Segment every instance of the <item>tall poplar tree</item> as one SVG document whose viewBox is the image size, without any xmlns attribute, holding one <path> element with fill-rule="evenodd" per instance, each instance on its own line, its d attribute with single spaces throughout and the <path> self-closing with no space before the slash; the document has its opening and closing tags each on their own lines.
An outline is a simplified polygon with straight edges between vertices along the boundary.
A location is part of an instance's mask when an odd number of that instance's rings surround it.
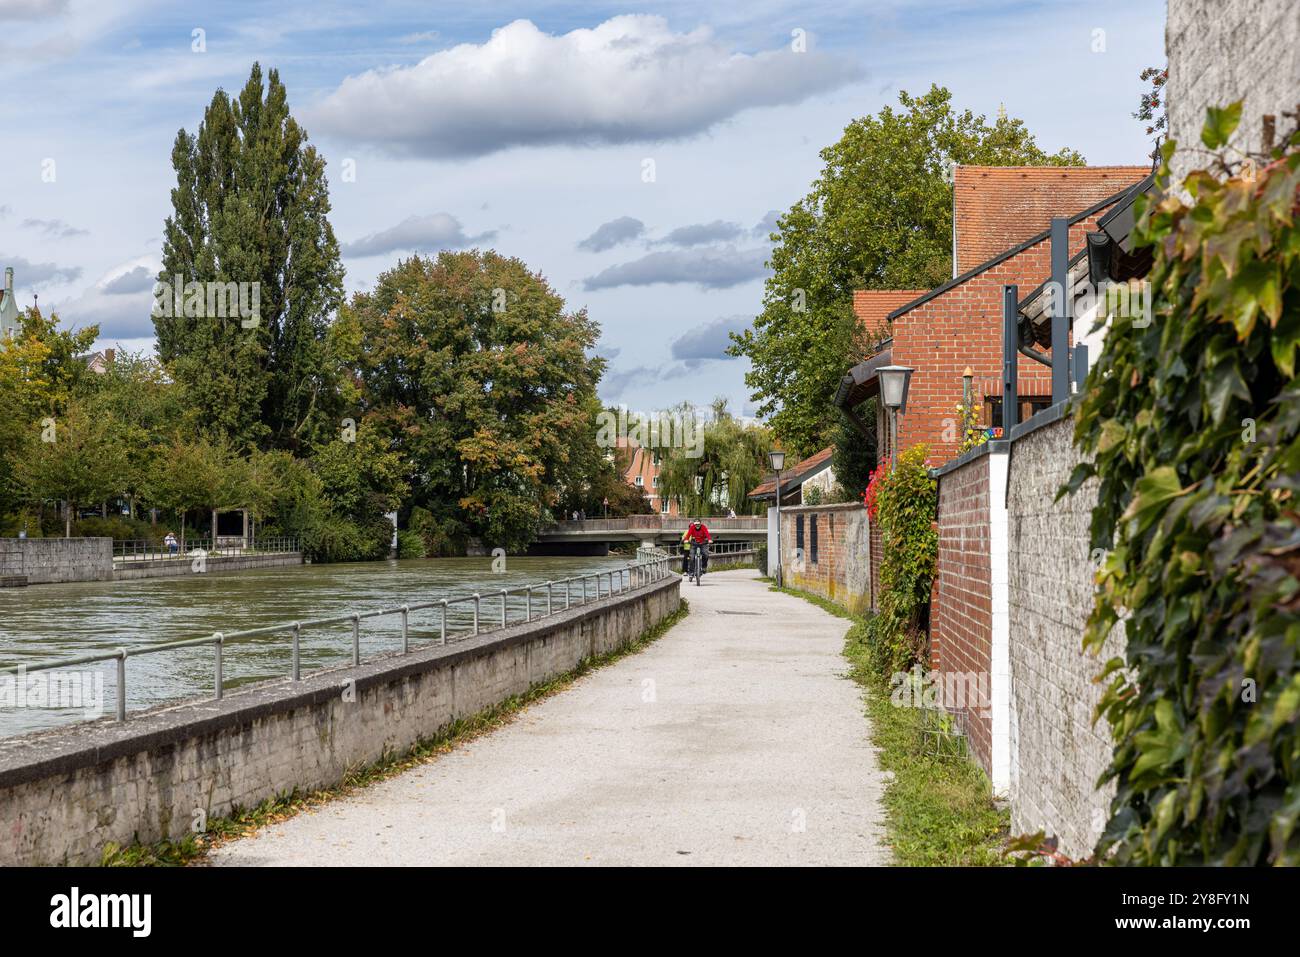
<svg viewBox="0 0 1300 957">
<path fill-rule="evenodd" d="M 201 424 L 244 447 L 260 446 L 296 450 L 313 442 L 328 426 L 334 397 L 324 341 L 329 319 L 342 300 L 342 272 L 338 245 L 327 217 L 330 208 L 324 162 L 289 112 L 285 89 L 274 69 L 264 81 L 260 65 L 254 64 L 248 81 L 236 99 L 218 89 L 205 112 L 196 136 L 180 129 L 171 155 L 178 182 L 172 193 L 173 214 L 166 221 L 161 281 L 175 286 L 178 274 L 185 283 L 258 283 L 256 322 L 244 315 L 195 315 L 188 309 L 154 309 L 159 352 L 198 411 Z"/>
</svg>

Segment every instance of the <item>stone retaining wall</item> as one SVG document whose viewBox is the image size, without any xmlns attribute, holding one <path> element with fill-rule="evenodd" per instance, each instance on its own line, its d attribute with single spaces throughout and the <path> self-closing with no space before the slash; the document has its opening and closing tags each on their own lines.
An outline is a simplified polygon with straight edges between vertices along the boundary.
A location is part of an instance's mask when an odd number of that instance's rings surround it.
<svg viewBox="0 0 1300 957">
<path fill-rule="evenodd" d="M 24 578 L 29 585 L 51 583 L 113 580 L 112 538 L 96 538 L 0 538 L 0 578 Z"/>
<path fill-rule="evenodd" d="M 199 817 L 218 817 L 295 789 L 307 791 L 338 784 L 348 770 L 370 764 L 391 752 L 401 752 L 448 725 L 574 669 L 583 659 L 623 648 L 680 607 L 679 578 L 672 576 L 626 593 L 539 620 L 402 656 L 388 656 L 359 667 L 316 672 L 297 682 L 286 680 L 263 683 L 226 696 L 132 714 L 124 724 L 104 720 L 0 741 L 0 865 L 98 864 L 106 843 L 152 842 L 184 836 Z"/>
</svg>

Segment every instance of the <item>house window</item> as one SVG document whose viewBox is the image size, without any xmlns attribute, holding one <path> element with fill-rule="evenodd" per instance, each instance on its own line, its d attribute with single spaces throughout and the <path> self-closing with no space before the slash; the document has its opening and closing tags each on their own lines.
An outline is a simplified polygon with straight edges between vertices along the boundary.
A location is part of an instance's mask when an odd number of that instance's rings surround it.
<svg viewBox="0 0 1300 957">
<path fill-rule="evenodd" d="M 810 533 L 810 562 L 814 565 L 818 563 L 818 518 L 816 514 L 809 517 Z"/>
<path fill-rule="evenodd" d="M 634 485 L 638 487 L 644 487 L 644 479 L 642 475 L 637 475 L 634 480 Z"/>
<path fill-rule="evenodd" d="M 652 485 L 657 488 L 659 485 L 660 476 L 656 474 L 652 479 Z"/>
<path fill-rule="evenodd" d="M 1023 395 L 1018 396 L 1019 422 L 1024 422 L 1038 412 L 1050 407 L 1052 403 L 1050 396 L 1028 396 Z M 987 396 L 985 400 L 985 408 L 984 421 L 988 427 L 999 429 L 1003 428 L 1002 409 L 1002 398 L 998 396 Z"/>
<path fill-rule="evenodd" d="M 664 514 L 668 514 L 670 510 L 670 500 L 666 497 L 661 500 L 661 512 Z"/>
<path fill-rule="evenodd" d="M 796 552 L 802 552 L 804 548 L 804 516 L 799 514 L 796 518 Z"/>
</svg>

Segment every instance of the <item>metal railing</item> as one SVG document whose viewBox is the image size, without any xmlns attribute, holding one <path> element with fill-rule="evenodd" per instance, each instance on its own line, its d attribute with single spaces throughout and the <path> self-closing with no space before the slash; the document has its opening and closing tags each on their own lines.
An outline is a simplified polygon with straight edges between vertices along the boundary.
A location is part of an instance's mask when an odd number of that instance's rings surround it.
<svg viewBox="0 0 1300 957">
<path fill-rule="evenodd" d="M 542 529 L 543 534 L 616 531 L 659 531 L 666 534 L 675 532 L 679 534 L 688 526 L 690 518 L 683 516 L 645 515 L 635 515 L 622 518 L 599 518 L 576 520 L 566 519 L 553 522 Z M 767 516 L 704 517 L 705 524 L 713 531 L 764 531 L 767 526 Z"/>
<path fill-rule="evenodd" d="M 258 554 L 280 554 L 300 551 L 300 540 L 290 537 L 257 538 L 247 543 L 218 541 L 215 545 L 210 538 L 186 539 L 183 549 L 178 542 L 174 550 L 164 543 L 141 540 L 113 541 L 113 559 L 117 562 L 190 559 L 202 554 L 211 557 L 231 557 Z"/>
<path fill-rule="evenodd" d="M 709 546 L 709 550 L 710 556 L 718 556 L 749 552 L 753 552 L 755 547 L 752 543 L 744 542 L 722 542 Z"/>
<path fill-rule="evenodd" d="M 423 646 L 441 645 L 510 626 L 509 595 L 524 594 L 524 623 L 638 588 L 672 575 L 672 556 L 656 556 L 607 571 L 500 590 L 486 595 L 478 593 L 314 620 L 299 621 L 148 646 L 135 649 L 119 648 L 113 651 L 66 659 L 0 667 L 0 673 L 13 672 L 23 674 L 116 661 L 116 720 L 126 721 L 127 659 L 145 655 L 209 645 L 214 649 L 214 699 L 224 697 L 223 651 L 225 646 L 249 639 L 287 634 L 291 642 L 290 679 L 301 681 L 301 647 L 304 631 L 334 626 L 351 624 L 351 665 L 361 665 L 361 621 L 400 615 L 402 655 L 411 652 L 410 614 L 436 608 L 441 612 L 437 625 L 438 639 Z M 472 630 L 468 634 L 454 635 L 449 633 L 448 610 L 454 605 L 473 602 Z M 484 602 L 500 597 L 499 625 L 486 628 Z M 534 612 L 534 595 L 545 588 L 545 602 Z M 564 605 L 556 608 L 559 588 L 563 587 Z"/>
<path fill-rule="evenodd" d="M 709 557 L 752 552 L 755 548 L 755 544 L 747 542 L 716 542 L 707 546 Z M 677 551 L 679 557 L 683 550 L 678 545 L 674 547 Z M 649 549 L 638 548 L 637 552 L 638 556 L 644 551 L 649 551 Z M 654 550 L 666 554 L 662 548 L 656 546 Z"/>
</svg>

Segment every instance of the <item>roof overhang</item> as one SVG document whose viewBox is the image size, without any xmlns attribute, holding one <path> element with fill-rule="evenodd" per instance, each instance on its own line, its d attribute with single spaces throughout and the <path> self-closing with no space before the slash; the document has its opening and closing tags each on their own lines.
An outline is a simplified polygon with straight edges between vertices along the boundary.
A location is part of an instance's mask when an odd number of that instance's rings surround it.
<svg viewBox="0 0 1300 957">
<path fill-rule="evenodd" d="M 850 410 L 879 392 L 879 383 L 878 370 L 882 367 L 892 365 L 892 348 L 885 348 L 874 356 L 855 365 L 843 376 L 834 398 L 834 405 Z"/>
<path fill-rule="evenodd" d="M 1136 222 L 1136 199 L 1147 193 L 1157 202 L 1165 192 L 1157 186 L 1154 172 L 1129 189 L 1116 205 L 1098 220 L 1098 230 L 1088 235 L 1087 247 L 1090 279 L 1094 286 L 1100 286 L 1104 281 L 1123 282 L 1146 275 L 1153 261 L 1153 249 L 1149 247 L 1135 248 L 1132 235 Z"/>
</svg>

